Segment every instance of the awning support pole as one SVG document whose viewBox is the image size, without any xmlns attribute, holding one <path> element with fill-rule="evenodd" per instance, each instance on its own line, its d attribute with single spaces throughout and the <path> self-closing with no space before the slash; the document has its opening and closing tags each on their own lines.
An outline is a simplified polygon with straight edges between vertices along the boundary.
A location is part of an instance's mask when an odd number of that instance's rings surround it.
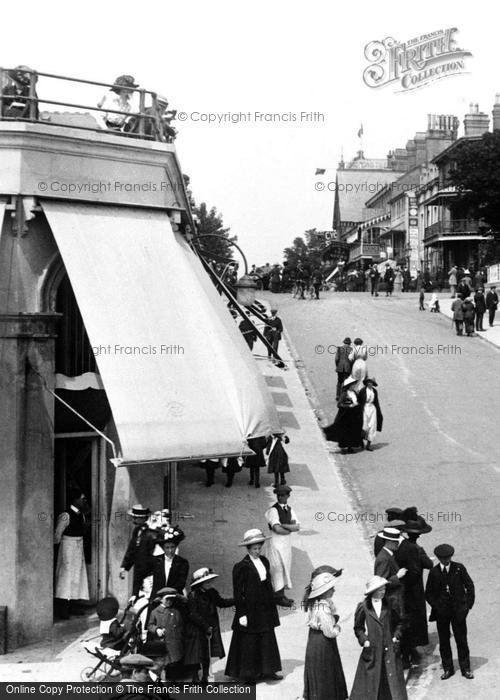
<svg viewBox="0 0 500 700">
<path fill-rule="evenodd" d="M 33 367 L 30 362 L 30 367 L 33 372 L 38 375 L 42 383 L 43 388 L 72 412 L 108 443 L 111 447 L 113 455 L 112 461 L 115 467 L 123 460 L 118 456 L 114 442 L 95 426 L 84 417 L 69 404 L 48 387 L 45 379 L 36 368 Z"/>
</svg>

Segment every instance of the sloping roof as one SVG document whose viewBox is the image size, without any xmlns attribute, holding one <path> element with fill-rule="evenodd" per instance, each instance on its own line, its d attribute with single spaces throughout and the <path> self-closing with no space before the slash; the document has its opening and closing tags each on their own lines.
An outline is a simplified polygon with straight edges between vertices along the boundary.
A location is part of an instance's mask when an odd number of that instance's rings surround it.
<svg viewBox="0 0 500 700">
<path fill-rule="evenodd" d="M 395 181 L 402 174 L 401 172 L 386 170 L 345 169 L 337 171 L 338 211 L 335 217 L 342 221 L 362 221 L 365 203 L 386 185 Z"/>
</svg>

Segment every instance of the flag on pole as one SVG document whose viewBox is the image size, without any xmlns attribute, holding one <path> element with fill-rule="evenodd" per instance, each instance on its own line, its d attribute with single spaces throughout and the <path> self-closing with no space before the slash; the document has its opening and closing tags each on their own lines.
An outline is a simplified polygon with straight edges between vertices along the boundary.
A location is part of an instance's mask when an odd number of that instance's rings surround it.
<svg viewBox="0 0 500 700">
<path fill-rule="evenodd" d="M 315 176 L 322 175 L 324 175 L 326 170 L 326 169 L 317 168 L 315 174 Z"/>
<path fill-rule="evenodd" d="M 360 128 L 357 134 L 358 138 L 361 138 L 363 135 L 363 126 L 361 122 Z"/>
</svg>

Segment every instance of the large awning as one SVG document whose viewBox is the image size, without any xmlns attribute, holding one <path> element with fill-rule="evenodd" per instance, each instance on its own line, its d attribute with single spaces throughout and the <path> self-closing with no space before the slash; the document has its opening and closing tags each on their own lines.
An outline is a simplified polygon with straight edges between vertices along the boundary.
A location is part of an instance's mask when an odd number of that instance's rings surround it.
<svg viewBox="0 0 500 700">
<path fill-rule="evenodd" d="M 191 459 L 202 457 L 236 455 L 247 451 L 244 439 L 280 431 L 278 419 L 267 388 L 242 337 L 195 255 L 180 235 L 174 234 L 167 213 L 142 209 L 44 201 L 43 206 L 71 282 L 97 362 L 118 432 L 123 463 Z"/>
</svg>

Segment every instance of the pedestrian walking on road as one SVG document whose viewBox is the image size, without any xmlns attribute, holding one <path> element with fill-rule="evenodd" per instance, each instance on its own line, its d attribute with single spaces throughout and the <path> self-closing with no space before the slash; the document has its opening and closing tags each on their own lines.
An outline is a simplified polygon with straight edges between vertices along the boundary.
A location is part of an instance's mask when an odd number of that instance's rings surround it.
<svg viewBox="0 0 500 700">
<path fill-rule="evenodd" d="M 403 579 L 404 608 L 406 621 L 401 642 L 401 650 L 404 666 L 410 668 L 412 663 L 418 664 L 420 660 L 416 647 L 426 646 L 429 642 L 427 624 L 427 616 L 423 578 L 424 569 L 432 569 L 433 563 L 424 550 L 417 542 L 420 535 L 429 533 L 432 529 L 420 515 L 417 519 L 408 521 L 403 529 L 407 536 L 400 544 L 394 555 L 399 566 L 408 570 Z"/>
<path fill-rule="evenodd" d="M 400 267 L 397 267 L 395 271 L 394 284 L 394 293 L 396 296 L 400 294 L 402 290 L 403 278 L 402 272 Z"/>
<path fill-rule="evenodd" d="M 275 308 L 270 309 L 271 317 L 267 318 L 263 333 L 264 336 L 277 354 L 280 340 L 283 332 L 283 325 L 281 320 L 277 315 L 277 309 Z M 268 357 L 271 358 L 271 351 L 268 347 Z"/>
<path fill-rule="evenodd" d="M 484 295 L 484 288 L 478 288 L 474 296 L 474 300 L 476 316 L 476 331 L 485 331 L 483 325 L 483 321 L 484 315 L 486 311 L 486 301 Z"/>
<path fill-rule="evenodd" d="M 494 319 L 499 301 L 498 295 L 496 292 L 496 287 L 492 286 L 488 292 L 486 296 L 486 306 L 488 311 L 489 317 L 489 326 L 493 327 L 494 323 Z"/>
<path fill-rule="evenodd" d="M 399 566 L 395 557 L 395 553 L 402 539 L 401 531 L 397 528 L 391 527 L 386 527 L 379 536 L 385 541 L 384 545 L 377 555 L 374 565 L 374 574 L 387 579 L 387 590 L 386 597 L 403 617 L 404 612 L 403 591 L 403 587 L 402 580 L 407 573 L 407 569 Z"/>
<path fill-rule="evenodd" d="M 363 412 L 363 436 L 366 441 L 365 449 L 369 451 L 373 450 L 372 445 L 377 432 L 381 432 L 383 423 L 383 418 L 379 403 L 377 388 L 378 385 L 374 378 L 367 378 L 364 381 L 364 385 L 358 395 L 359 404 Z"/>
<path fill-rule="evenodd" d="M 420 287 L 419 300 L 419 310 L 421 311 L 425 311 L 425 291 L 424 287 Z"/>
<path fill-rule="evenodd" d="M 450 544 L 441 544 L 434 549 L 434 553 L 440 562 L 429 573 L 425 593 L 427 601 L 432 608 L 429 620 L 436 621 L 439 638 L 439 645 L 443 671 L 440 680 L 446 680 L 454 675 L 453 659 L 450 642 L 450 626 L 451 626 L 457 647 L 459 664 L 462 675 L 467 679 L 475 678 L 470 668 L 470 657 L 467 639 L 467 626 L 466 619 L 475 602 L 475 590 L 473 582 L 466 569 L 462 564 L 452 561 L 454 549 Z"/>
<path fill-rule="evenodd" d="M 285 590 L 292 589 L 291 574 L 292 552 L 292 542 L 291 533 L 300 531 L 300 523 L 294 510 L 287 504 L 292 489 L 286 485 L 278 485 L 273 489 L 277 497 L 277 502 L 267 510 L 265 516 L 271 535 L 264 546 L 264 553 L 269 561 L 271 569 L 271 577 L 276 603 L 284 607 L 291 607 L 295 601 L 286 597 Z"/>
<path fill-rule="evenodd" d="M 463 302 L 462 306 L 463 314 L 466 335 L 470 337 L 470 336 L 474 335 L 474 330 L 475 308 L 472 298 L 466 298 Z"/>
<path fill-rule="evenodd" d="M 235 607 L 235 613 L 232 625 L 232 635 L 225 674 L 242 682 L 249 683 L 263 679 L 280 680 L 281 660 L 274 630 L 280 624 L 271 581 L 269 561 L 260 554 L 266 538 L 261 530 L 255 528 L 245 532 L 243 539 L 238 545 L 247 548 L 247 555 L 233 567 L 233 583 Z"/>
<path fill-rule="evenodd" d="M 394 282 L 395 276 L 394 272 L 387 262 L 384 277 L 384 281 L 386 289 L 386 296 L 392 296 L 393 291 L 394 287 Z"/>
<path fill-rule="evenodd" d="M 351 375 L 352 363 L 350 359 L 350 355 L 352 351 L 351 342 L 351 338 L 347 337 L 343 341 L 342 345 L 337 347 L 335 358 L 337 377 L 336 399 L 338 401 L 344 381 Z"/>
<path fill-rule="evenodd" d="M 357 337 L 354 341 L 354 347 L 349 356 L 349 360 L 352 362 L 351 375 L 356 381 L 356 383 L 352 388 L 357 394 L 362 389 L 364 381 L 367 376 L 367 366 L 366 362 L 367 358 L 367 348 L 363 344 L 363 340 Z"/>
<path fill-rule="evenodd" d="M 450 289 L 451 298 L 454 299 L 456 294 L 457 280 L 457 270 L 456 266 L 453 266 L 448 274 L 448 281 Z"/>
<path fill-rule="evenodd" d="M 440 313 L 440 306 L 438 298 L 436 293 L 434 292 L 433 291 L 429 304 L 429 309 L 431 313 Z"/>
<path fill-rule="evenodd" d="M 319 293 L 323 284 L 323 275 L 321 271 L 317 266 L 313 270 L 311 280 L 315 295 L 315 299 L 319 300 Z"/>
<path fill-rule="evenodd" d="M 338 405 L 338 411 L 334 422 L 330 425 L 323 428 L 325 436 L 328 441 L 337 442 L 342 452 L 353 453 L 355 448 L 359 447 L 363 449 L 363 438 L 362 434 L 363 420 L 363 414 L 358 402 L 356 393 L 352 387 L 356 384 L 356 380 L 351 376 L 344 381 L 343 390 L 339 398 Z"/>
<path fill-rule="evenodd" d="M 265 451 L 267 455 L 268 468 L 267 472 L 274 475 L 274 485 L 275 489 L 280 484 L 285 486 L 286 482 L 285 475 L 290 472 L 289 465 L 288 455 L 282 443 L 288 444 L 291 441 L 285 433 L 281 434 L 277 433 L 270 436 L 267 440 Z"/>
<path fill-rule="evenodd" d="M 306 604 L 309 631 L 305 657 L 304 678 L 304 689 L 303 696 L 304 700 L 344 700 L 348 697 L 346 683 L 336 638 L 342 630 L 338 624 L 339 618 L 333 600 L 335 579 L 340 573 L 323 572 L 312 577 Z"/>
<path fill-rule="evenodd" d="M 460 336 L 463 335 L 463 325 L 464 319 L 463 310 L 462 306 L 463 302 L 461 295 L 458 293 L 451 306 L 451 310 L 453 313 L 453 321 L 455 324 L 456 334 Z"/>
<path fill-rule="evenodd" d="M 399 646 L 402 632 L 403 622 L 400 612 L 394 608 L 385 595 L 387 582 L 383 577 L 375 576 L 366 584 L 365 600 L 358 605 L 355 614 L 354 631 L 359 643 L 363 648 L 358 664 L 352 689 L 349 696 L 350 700 L 408 700 Z"/>
<path fill-rule="evenodd" d="M 371 296 L 379 296 L 378 292 L 378 288 L 380 276 L 377 265 L 375 263 L 371 268 L 369 275 L 370 282 L 371 286 Z"/>
</svg>

